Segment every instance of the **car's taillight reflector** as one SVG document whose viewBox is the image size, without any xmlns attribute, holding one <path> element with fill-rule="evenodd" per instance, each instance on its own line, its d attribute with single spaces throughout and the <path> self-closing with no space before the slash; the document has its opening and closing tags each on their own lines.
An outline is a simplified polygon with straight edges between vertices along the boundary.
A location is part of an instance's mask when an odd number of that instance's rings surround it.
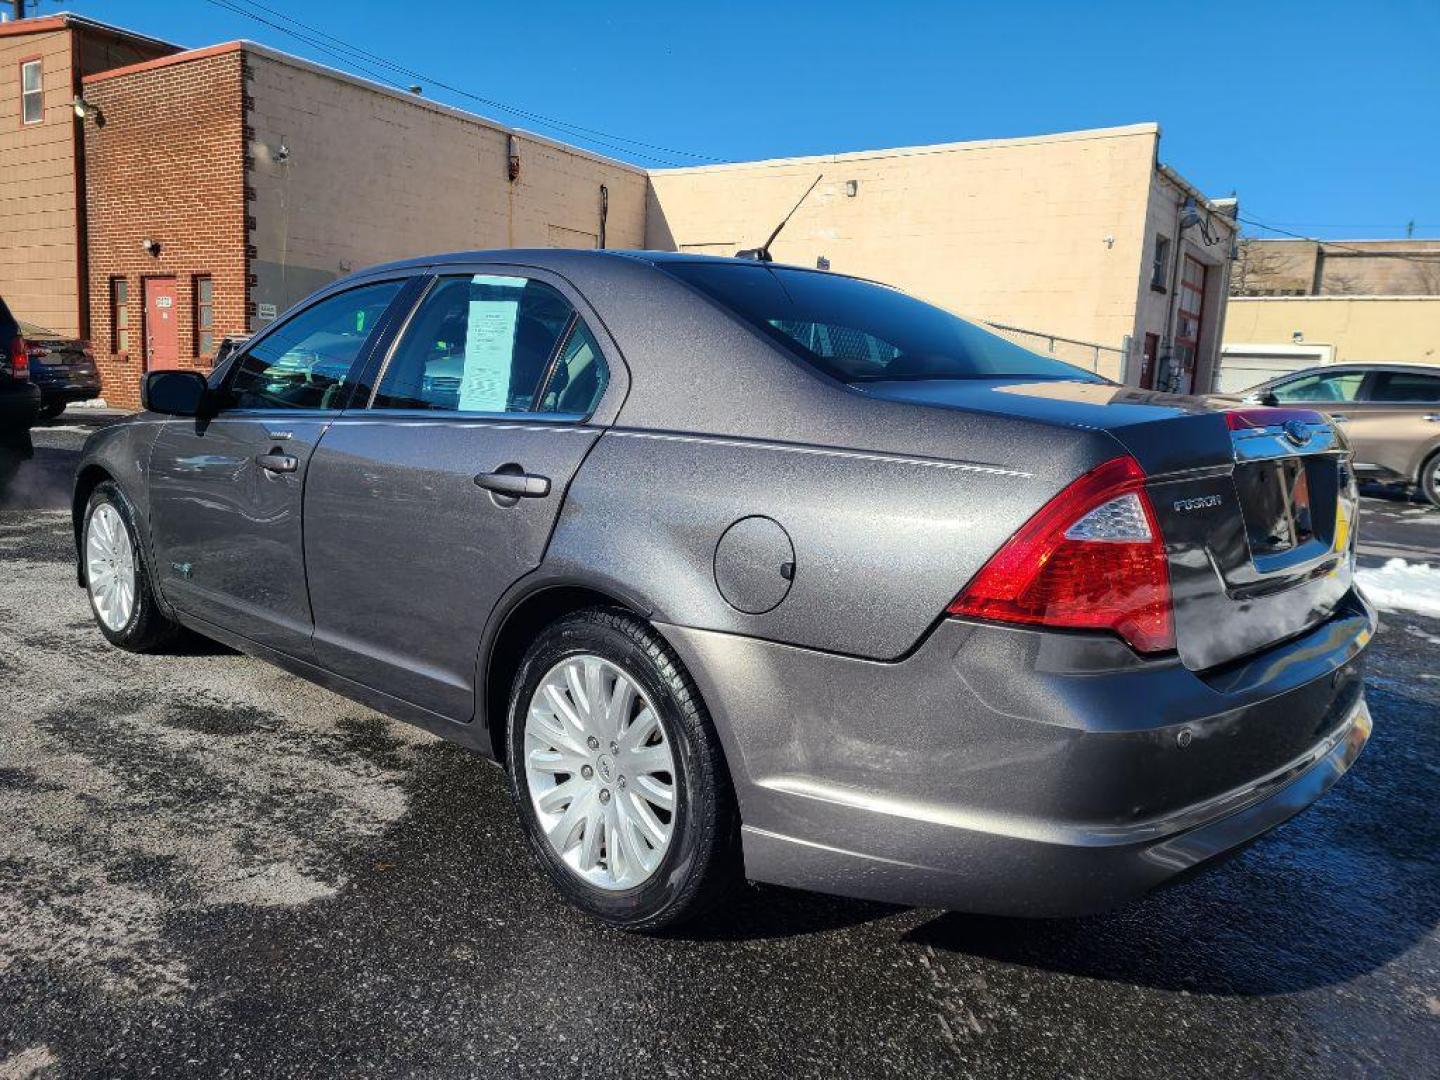
<svg viewBox="0 0 1440 1080">
<path fill-rule="evenodd" d="M 1139 652 L 1161 652 L 1175 649 L 1173 606 L 1165 547 L 1138 462 L 1128 456 L 1112 459 L 1079 478 L 1058 494 L 1008 540 L 946 610 L 949 615 L 1043 626 L 1113 631 Z"/>
<path fill-rule="evenodd" d="M 12 341 L 10 350 L 11 356 L 12 377 L 18 380 L 28 380 L 30 363 L 27 345 L 23 337 L 17 335 Z"/>
</svg>

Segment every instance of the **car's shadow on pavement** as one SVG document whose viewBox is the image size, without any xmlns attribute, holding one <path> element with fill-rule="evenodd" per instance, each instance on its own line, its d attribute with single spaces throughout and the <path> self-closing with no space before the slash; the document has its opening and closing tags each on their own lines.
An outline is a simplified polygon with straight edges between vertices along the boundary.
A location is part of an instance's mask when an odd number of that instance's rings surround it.
<svg viewBox="0 0 1440 1080">
<path fill-rule="evenodd" d="M 916 927 L 907 938 L 934 948 L 1071 975 L 1170 990 L 1229 995 L 1280 994 L 1347 982 L 1405 953 L 1440 924 L 1440 805 L 1417 793 L 1436 791 L 1436 753 L 1440 748 L 1440 711 L 1434 703 L 1372 686 L 1369 697 L 1378 718 L 1374 736 L 1354 769 L 1316 806 L 1258 842 L 1233 860 L 1108 914 L 1075 920 L 1026 920 L 947 914 Z"/>
</svg>

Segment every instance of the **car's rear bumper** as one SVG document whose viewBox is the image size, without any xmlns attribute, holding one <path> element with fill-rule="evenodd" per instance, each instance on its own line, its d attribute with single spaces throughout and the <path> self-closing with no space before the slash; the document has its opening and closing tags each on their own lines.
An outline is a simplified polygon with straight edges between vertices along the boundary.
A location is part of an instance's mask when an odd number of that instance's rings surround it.
<svg viewBox="0 0 1440 1080">
<path fill-rule="evenodd" d="M 1103 910 L 1245 843 L 1318 800 L 1353 763 L 1370 734 L 1360 665 L 1375 625 L 1373 612 L 1352 594 L 1348 608 L 1319 628 L 1228 669 L 1198 677 L 1176 662 L 1144 662 L 1093 638 L 947 621 L 908 659 L 878 664 L 704 631 L 662 627 L 695 676 L 724 742 L 741 806 L 746 873 L 754 879 L 870 899 L 1000 914 L 1059 916 Z"/>
<path fill-rule="evenodd" d="M 97 378 L 87 380 L 42 382 L 37 384 L 45 404 L 61 402 L 68 403 L 99 398 L 101 391 L 101 385 Z"/>
</svg>

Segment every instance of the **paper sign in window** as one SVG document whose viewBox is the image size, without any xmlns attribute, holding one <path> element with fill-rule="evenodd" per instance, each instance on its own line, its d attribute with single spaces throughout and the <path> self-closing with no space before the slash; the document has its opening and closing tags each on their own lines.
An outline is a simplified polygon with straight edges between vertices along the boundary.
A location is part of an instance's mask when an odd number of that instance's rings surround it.
<svg viewBox="0 0 1440 1080">
<path fill-rule="evenodd" d="M 519 302 L 518 297 L 507 299 L 471 299 L 468 304 L 464 364 L 458 406 L 461 411 L 482 412 L 503 412 L 507 410 Z M 472 284 L 495 288 L 522 289 L 526 281 L 520 278 L 475 276 Z"/>
</svg>

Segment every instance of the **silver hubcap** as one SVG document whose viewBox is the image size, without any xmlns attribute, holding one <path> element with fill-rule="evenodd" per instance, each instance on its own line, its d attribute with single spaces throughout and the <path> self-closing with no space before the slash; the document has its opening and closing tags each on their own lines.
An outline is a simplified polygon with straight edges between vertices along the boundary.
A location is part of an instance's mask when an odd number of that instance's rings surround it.
<svg viewBox="0 0 1440 1080">
<path fill-rule="evenodd" d="M 541 827 L 552 849 L 576 875 L 593 885 L 610 890 L 630 889 L 646 881 L 660 865 L 673 835 L 676 800 L 676 775 L 671 747 L 650 698 L 621 668 L 597 656 L 584 655 L 565 659 L 547 673 L 531 699 L 525 721 L 524 764 L 530 798 Z"/>
<path fill-rule="evenodd" d="M 98 617 L 105 627 L 117 633 L 127 625 L 134 609 L 136 587 L 134 555 L 127 530 L 118 512 L 109 503 L 100 503 L 91 515 L 87 526 L 86 545 L 86 576 L 90 596 Z"/>
</svg>

